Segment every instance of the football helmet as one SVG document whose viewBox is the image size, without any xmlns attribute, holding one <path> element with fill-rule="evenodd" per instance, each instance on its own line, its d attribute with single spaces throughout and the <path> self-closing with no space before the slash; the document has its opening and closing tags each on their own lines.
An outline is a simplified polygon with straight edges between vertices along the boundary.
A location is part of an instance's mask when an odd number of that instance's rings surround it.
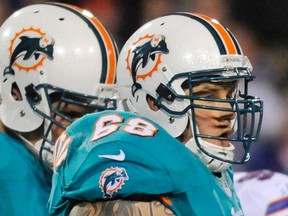
<svg viewBox="0 0 288 216">
<path fill-rule="evenodd" d="M 147 117 L 155 121 L 165 128 L 173 137 L 178 138 L 191 123 L 193 137 L 186 145 L 202 159 L 209 169 L 216 172 L 224 170 L 232 163 L 240 164 L 246 162 L 249 158 L 249 150 L 251 142 L 258 140 L 262 121 L 263 109 L 262 99 L 248 95 L 248 83 L 254 79 L 251 73 L 252 67 L 247 57 L 243 55 L 241 48 L 233 34 L 216 20 L 201 14 L 178 12 L 157 18 L 143 25 L 128 39 L 119 55 L 117 70 L 117 80 L 120 97 L 122 101 L 123 108 Z M 237 118 L 231 122 L 233 123 L 234 136 L 213 136 L 201 133 L 195 119 L 195 109 L 209 109 L 236 113 Z M 193 94 L 193 87 L 200 83 L 209 82 L 236 82 L 245 86 L 237 91 L 232 98 L 223 99 L 199 97 Z M 220 147 L 206 141 L 214 139 L 242 143 L 243 154 L 235 159 L 234 155 L 234 146 L 230 143 L 230 147 Z M 155 99 L 156 105 L 161 109 L 156 112 L 151 110 L 147 103 L 147 94 Z M 201 101 L 229 104 L 228 108 L 201 105 Z M 183 84 L 189 89 L 189 95 L 184 94 Z"/>
<path fill-rule="evenodd" d="M 100 21 L 87 11 L 72 5 L 56 3 L 45 3 L 27 6 L 13 13 L 0 28 L 0 50 L 1 92 L 2 98 L 0 108 L 1 119 L 6 127 L 18 132 L 32 132 L 45 123 L 44 138 L 40 152 L 40 156 L 43 149 L 50 150 L 51 146 L 44 146 L 48 143 L 54 145 L 49 136 L 52 123 L 60 127 L 66 127 L 55 119 L 57 115 L 71 122 L 74 121 L 58 110 L 62 102 L 88 107 L 92 110 L 99 111 L 107 109 L 116 109 L 118 94 L 115 84 L 116 76 L 116 64 L 118 56 L 118 48 L 113 38 Z M 52 100 L 49 96 L 56 93 L 59 100 L 58 106 L 52 107 Z M 21 95 L 21 100 L 13 98 L 12 88 L 17 88 Z"/>
</svg>

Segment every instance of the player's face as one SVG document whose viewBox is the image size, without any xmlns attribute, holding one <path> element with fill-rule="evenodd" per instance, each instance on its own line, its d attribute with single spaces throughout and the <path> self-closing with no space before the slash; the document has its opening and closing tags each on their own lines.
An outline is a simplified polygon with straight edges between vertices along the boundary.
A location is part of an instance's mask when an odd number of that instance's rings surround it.
<svg viewBox="0 0 288 216">
<path fill-rule="evenodd" d="M 88 113 L 91 113 L 92 111 L 93 110 L 78 105 L 66 103 L 62 103 L 60 107 L 58 108 L 59 112 L 63 114 L 71 119 L 75 120 L 74 121 L 79 118 Z M 59 127 L 55 124 L 54 123 L 51 129 L 52 135 L 52 139 L 54 143 L 64 130 L 64 129 Z M 63 125 L 68 126 L 71 124 L 70 122 L 64 119 L 59 116 L 56 116 L 55 118 L 57 122 L 59 122 Z M 58 101 L 52 103 L 52 105 L 54 108 L 58 105 Z"/>
<path fill-rule="evenodd" d="M 232 134 L 233 133 L 231 120 L 236 119 L 236 113 L 234 112 L 216 110 L 195 108 L 195 117 L 200 133 L 213 136 L 222 136 L 224 137 Z M 236 82 L 231 82 L 223 83 L 225 82 L 218 83 L 214 83 L 209 82 L 205 83 L 201 83 L 193 88 L 193 93 L 195 96 L 207 98 L 227 99 L 231 99 L 235 95 L 236 87 L 237 87 Z M 231 108 L 231 104 L 227 103 L 211 101 L 205 101 L 195 100 L 194 103 L 204 106 L 210 106 L 222 108 Z M 209 142 L 220 146 L 229 147 L 229 141 L 224 141 L 212 139 L 205 139 Z M 192 138 L 192 133 L 191 129 L 186 131 L 188 139 Z M 189 90 L 187 88 L 184 93 L 189 94 Z"/>
</svg>

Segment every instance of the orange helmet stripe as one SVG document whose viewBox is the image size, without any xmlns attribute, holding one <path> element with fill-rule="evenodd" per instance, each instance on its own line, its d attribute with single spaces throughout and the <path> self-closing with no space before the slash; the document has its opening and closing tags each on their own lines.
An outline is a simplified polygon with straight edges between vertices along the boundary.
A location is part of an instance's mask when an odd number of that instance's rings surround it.
<svg viewBox="0 0 288 216">
<path fill-rule="evenodd" d="M 91 20 L 98 28 L 106 43 L 108 52 L 107 51 L 107 56 L 109 64 L 106 66 L 108 67 L 107 70 L 108 72 L 106 82 L 108 84 L 113 84 L 115 81 L 116 74 L 116 70 L 117 56 L 113 41 L 112 40 L 109 34 L 101 23 L 94 17 Z"/>
<path fill-rule="evenodd" d="M 203 19 L 207 22 L 212 26 L 214 27 L 214 28 L 218 33 L 222 39 L 227 51 L 227 54 L 237 54 L 237 50 L 233 40 L 230 36 L 226 29 L 216 20 L 209 17 L 201 14 L 193 13 L 194 15 L 199 17 Z"/>
</svg>

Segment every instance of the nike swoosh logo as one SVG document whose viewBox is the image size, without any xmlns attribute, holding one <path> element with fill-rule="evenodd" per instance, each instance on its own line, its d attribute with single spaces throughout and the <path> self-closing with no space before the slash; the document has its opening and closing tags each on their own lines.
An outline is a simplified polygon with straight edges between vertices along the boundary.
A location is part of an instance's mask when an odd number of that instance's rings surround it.
<svg viewBox="0 0 288 216">
<path fill-rule="evenodd" d="M 98 157 L 103 158 L 111 159 L 113 160 L 120 161 L 124 161 L 125 159 L 125 154 L 121 149 L 120 152 L 118 155 L 98 155 Z"/>
</svg>

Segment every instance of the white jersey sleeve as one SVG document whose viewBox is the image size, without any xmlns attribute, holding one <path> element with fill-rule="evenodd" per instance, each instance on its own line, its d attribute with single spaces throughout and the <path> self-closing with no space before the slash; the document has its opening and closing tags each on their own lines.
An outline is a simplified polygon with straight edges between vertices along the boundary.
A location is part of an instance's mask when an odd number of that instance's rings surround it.
<svg viewBox="0 0 288 216">
<path fill-rule="evenodd" d="M 234 178 L 235 188 L 238 195 L 240 199 L 245 216 L 288 216 L 288 176 L 284 174 L 279 173 L 268 170 L 258 170 L 260 171 L 246 172 L 238 172 L 234 173 Z"/>
</svg>

